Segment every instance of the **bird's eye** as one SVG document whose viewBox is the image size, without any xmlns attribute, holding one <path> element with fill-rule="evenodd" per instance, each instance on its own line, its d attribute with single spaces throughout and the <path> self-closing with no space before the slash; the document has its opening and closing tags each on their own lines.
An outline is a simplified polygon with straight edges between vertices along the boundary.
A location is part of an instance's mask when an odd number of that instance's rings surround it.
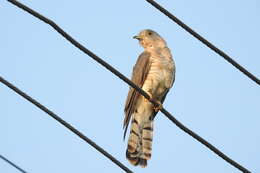
<svg viewBox="0 0 260 173">
<path fill-rule="evenodd" d="M 148 32 L 148 35 L 152 35 L 152 32 Z"/>
</svg>

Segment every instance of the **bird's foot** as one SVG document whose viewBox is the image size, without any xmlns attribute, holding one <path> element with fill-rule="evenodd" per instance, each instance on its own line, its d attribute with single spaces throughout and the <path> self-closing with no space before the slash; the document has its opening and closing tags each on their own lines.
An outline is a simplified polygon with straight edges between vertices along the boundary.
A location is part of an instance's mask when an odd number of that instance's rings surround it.
<svg viewBox="0 0 260 173">
<path fill-rule="evenodd" d="M 153 106 L 154 111 L 157 112 L 163 108 L 163 106 L 161 102 L 156 100 L 155 100 L 158 105 L 159 106 Z M 150 102 L 151 99 L 152 101 L 152 93 L 151 95 L 148 91 L 147 94 L 149 95 L 150 99 L 150 100 L 146 98 L 143 96 L 142 96 L 144 100 L 144 102 Z"/>
<path fill-rule="evenodd" d="M 156 101 L 156 102 L 158 105 L 159 106 L 154 106 L 153 108 L 155 112 L 157 112 L 163 108 L 163 106 L 161 102 L 160 101 Z"/>
<path fill-rule="evenodd" d="M 151 99 L 152 99 L 152 94 L 149 93 L 149 92 L 146 93 L 149 95 L 149 99 L 147 99 L 146 97 L 142 96 L 145 102 L 150 102 Z M 150 99 L 150 100 L 149 100 Z"/>
</svg>

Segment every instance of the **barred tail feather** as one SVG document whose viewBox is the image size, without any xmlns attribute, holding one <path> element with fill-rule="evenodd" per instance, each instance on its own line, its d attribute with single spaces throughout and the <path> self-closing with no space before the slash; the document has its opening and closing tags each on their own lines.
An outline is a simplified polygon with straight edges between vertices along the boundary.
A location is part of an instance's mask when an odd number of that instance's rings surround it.
<svg viewBox="0 0 260 173">
<path fill-rule="evenodd" d="M 147 165 L 147 160 L 151 159 L 152 143 L 152 139 L 153 125 L 152 121 L 150 121 L 143 123 L 139 122 L 135 119 L 133 119 L 131 127 L 130 136 L 129 135 L 128 146 L 126 152 L 126 157 L 129 161 L 131 164 L 136 166 L 139 165 L 142 167 L 146 167 Z"/>
<path fill-rule="evenodd" d="M 126 156 L 130 163 L 136 166 L 137 165 L 138 165 L 140 160 L 139 158 L 141 151 L 141 134 L 139 122 L 134 118 L 133 119 L 131 125 L 130 135 L 129 135 L 127 151 L 126 152 Z"/>
<path fill-rule="evenodd" d="M 145 123 L 143 128 L 142 131 L 142 153 L 141 158 L 146 159 L 144 160 L 149 160 L 151 157 L 152 148 L 153 132 L 153 122 L 151 121 Z"/>
</svg>

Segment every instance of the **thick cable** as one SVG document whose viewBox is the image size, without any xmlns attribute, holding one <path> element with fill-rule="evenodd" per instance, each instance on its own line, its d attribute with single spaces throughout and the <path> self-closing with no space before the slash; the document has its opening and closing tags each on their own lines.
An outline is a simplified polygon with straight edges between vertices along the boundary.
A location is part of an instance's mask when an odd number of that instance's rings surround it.
<svg viewBox="0 0 260 173">
<path fill-rule="evenodd" d="M 196 38 L 203 43 L 212 50 L 221 56 L 227 61 L 249 78 L 259 85 L 260 85 L 260 80 L 246 69 L 238 63 L 228 55 L 226 53 L 215 46 L 210 42 L 204 38 L 196 32 L 191 28 L 184 23 L 179 19 L 164 8 L 159 4 L 153 0 L 145 0 L 148 2 L 153 6 L 164 14 L 192 35 Z"/>
<path fill-rule="evenodd" d="M 30 96 L 25 93 L 15 86 L 0 76 L 0 82 L 2 83 L 11 89 L 24 98 L 36 106 L 43 111 L 56 120 L 61 124 L 71 131 L 83 140 L 89 144 L 106 157 L 108 158 L 114 163 L 126 172 L 129 173 L 133 173 L 132 171 L 115 158 L 101 147 L 99 146 L 94 142 L 86 136 L 71 125 L 67 122 L 61 118 L 56 114 L 40 103 Z"/>
</svg>

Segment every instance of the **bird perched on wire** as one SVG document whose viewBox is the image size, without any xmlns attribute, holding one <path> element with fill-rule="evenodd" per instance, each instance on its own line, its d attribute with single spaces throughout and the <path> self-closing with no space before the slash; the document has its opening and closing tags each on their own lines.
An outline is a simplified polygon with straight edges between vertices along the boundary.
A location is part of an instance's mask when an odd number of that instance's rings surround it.
<svg viewBox="0 0 260 173">
<path fill-rule="evenodd" d="M 124 132 L 124 139 L 126 134 L 127 128 L 131 118 L 131 128 L 126 152 L 126 156 L 130 163 L 134 165 L 139 165 L 142 167 L 147 167 L 147 161 L 151 158 L 153 130 L 153 120 L 155 116 L 162 107 L 162 104 L 169 90 L 173 85 L 175 78 L 175 64 L 172 58 L 171 52 L 163 38 L 159 34 L 154 31 L 148 29 L 140 32 L 139 35 L 132 37 L 139 41 L 140 45 L 144 48 L 144 52 L 139 57 L 134 67 L 131 80 L 138 86 L 144 90 L 150 97 L 150 99 L 156 100 L 159 106 L 155 106 L 142 96 L 134 89 L 130 87 L 125 105 Z"/>
</svg>

